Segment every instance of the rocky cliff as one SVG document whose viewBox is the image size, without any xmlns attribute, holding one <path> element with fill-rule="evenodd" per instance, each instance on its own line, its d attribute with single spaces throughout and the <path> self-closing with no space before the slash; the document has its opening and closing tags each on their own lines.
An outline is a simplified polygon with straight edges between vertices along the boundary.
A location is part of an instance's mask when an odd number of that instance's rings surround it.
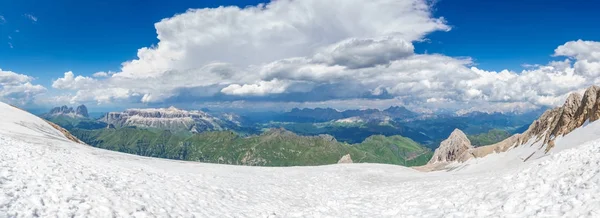
<svg viewBox="0 0 600 218">
<path fill-rule="evenodd" d="M 583 96 L 577 93 L 572 93 L 562 106 L 549 110 L 544 113 L 535 121 L 534 121 L 524 133 L 514 135 L 498 143 L 490 145 L 475 148 L 471 148 L 463 152 L 455 161 L 463 162 L 473 158 L 477 158 L 486 156 L 492 153 L 504 152 L 511 148 L 528 144 L 536 144 L 545 152 L 550 151 L 554 146 L 554 140 L 558 137 L 565 135 L 586 124 L 600 119 L 600 87 L 596 86 L 592 86 L 586 90 Z M 432 158 L 431 163 L 437 162 Z M 446 156 L 450 151 L 445 151 Z M 444 146 L 440 144 L 440 149 Z"/>
<path fill-rule="evenodd" d="M 189 111 L 178 109 L 174 107 L 169 108 L 147 109 L 128 109 L 123 112 L 111 112 L 107 114 L 99 120 L 115 127 L 122 127 L 131 126 L 149 128 L 165 129 L 175 131 L 183 131 L 200 132 L 212 130 L 221 130 L 225 129 L 221 120 L 206 113 L 201 111 Z"/>
<path fill-rule="evenodd" d="M 347 154 L 345 155 L 341 158 L 340 159 L 337 163 L 340 164 L 346 164 L 353 163 L 353 161 L 350 154 Z"/>
<path fill-rule="evenodd" d="M 62 116 L 77 117 L 88 118 L 89 116 L 87 108 L 84 104 L 79 106 L 75 109 L 73 107 L 69 107 L 65 105 L 60 107 L 56 107 L 50 110 L 51 111 L 43 116 L 49 117 Z"/>
<path fill-rule="evenodd" d="M 440 163 L 456 161 L 458 159 L 468 150 L 473 149 L 471 143 L 465 134 L 459 129 L 455 129 L 446 140 L 442 141 L 438 149 L 436 149 L 432 158 L 428 164 Z"/>
</svg>

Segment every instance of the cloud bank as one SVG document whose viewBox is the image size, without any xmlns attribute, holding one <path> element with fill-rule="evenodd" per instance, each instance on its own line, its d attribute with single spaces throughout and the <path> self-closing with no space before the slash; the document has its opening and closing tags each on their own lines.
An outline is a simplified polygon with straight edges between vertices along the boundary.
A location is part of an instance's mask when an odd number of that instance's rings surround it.
<svg viewBox="0 0 600 218">
<path fill-rule="evenodd" d="M 35 98 L 37 96 L 45 92 L 46 88 L 40 85 L 32 85 L 33 78 L 29 76 L 21 74 L 16 73 L 11 71 L 5 71 L 0 68 L 0 100 L 13 104 L 23 105 L 31 103 Z"/>
<path fill-rule="evenodd" d="M 229 7 L 194 9 L 162 20 L 155 24 L 159 44 L 138 49 L 137 59 L 124 62 L 120 72 L 110 73 L 99 72 L 92 77 L 78 76 L 71 72 L 54 81 L 53 88 L 67 91 L 67 95 L 61 97 L 73 102 L 86 102 L 109 103 L 120 102 L 161 103 L 177 101 L 240 101 L 311 102 L 365 99 L 377 100 L 394 99 L 405 104 L 427 104 L 441 106 L 452 104 L 557 105 L 571 92 L 599 82 L 600 66 L 600 43 L 580 40 L 568 42 L 558 47 L 553 55 L 565 59 L 542 65 L 535 65 L 521 72 L 504 71 L 498 72 L 476 68 L 471 59 L 451 57 L 440 54 L 415 54 L 413 43 L 424 40 L 427 34 L 437 31 L 451 31 L 450 27 L 442 17 L 432 17 L 430 1 L 420 0 L 306 0 L 302 1 L 280 0 L 247 8 Z"/>
</svg>

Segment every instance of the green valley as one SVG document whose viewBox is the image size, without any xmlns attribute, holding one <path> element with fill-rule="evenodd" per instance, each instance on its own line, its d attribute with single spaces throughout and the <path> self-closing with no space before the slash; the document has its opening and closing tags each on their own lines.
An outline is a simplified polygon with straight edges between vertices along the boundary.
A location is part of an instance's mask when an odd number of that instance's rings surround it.
<svg viewBox="0 0 600 218">
<path fill-rule="evenodd" d="M 407 138 L 396 136 L 389 137 L 381 136 L 373 136 L 358 144 L 349 144 L 339 142 L 329 135 L 309 136 L 300 136 L 283 129 L 271 129 L 261 134 L 244 137 L 230 131 L 212 131 L 194 134 L 176 134 L 169 131 L 163 131 L 126 127 L 128 128 L 87 130 L 83 129 L 71 129 L 71 133 L 88 144 L 97 147 L 122 152 L 146 156 L 182 160 L 241 165 L 268 166 L 300 166 L 334 164 L 344 155 L 350 154 L 355 163 L 383 163 L 410 166 L 423 165 L 428 161 L 432 154 L 430 150 Z"/>
</svg>

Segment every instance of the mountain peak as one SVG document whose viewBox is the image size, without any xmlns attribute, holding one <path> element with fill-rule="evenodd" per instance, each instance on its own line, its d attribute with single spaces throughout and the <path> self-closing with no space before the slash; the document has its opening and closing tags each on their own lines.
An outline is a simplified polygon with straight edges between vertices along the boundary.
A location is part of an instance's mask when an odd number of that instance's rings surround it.
<svg viewBox="0 0 600 218">
<path fill-rule="evenodd" d="M 117 128 L 129 126 L 134 126 L 144 128 L 151 128 L 169 130 L 176 132 L 201 132 L 215 130 L 224 130 L 228 124 L 219 118 L 204 112 L 195 110 L 189 111 L 172 107 L 167 108 L 126 109 L 124 112 L 111 112 L 107 114 L 99 120 L 108 124 L 112 124 Z"/>
<path fill-rule="evenodd" d="M 340 164 L 344 164 L 353 163 L 353 161 L 350 154 L 345 154 L 347 155 L 342 156 L 338 162 L 336 163 Z"/>
<path fill-rule="evenodd" d="M 59 116 L 80 117 L 85 117 L 85 118 L 89 117 L 89 115 L 86 107 L 83 105 L 78 106 L 75 110 L 73 107 L 69 107 L 65 105 L 58 107 L 56 107 L 50 110 L 51 111 L 45 115 L 50 117 Z"/>
<path fill-rule="evenodd" d="M 528 143 L 538 144 L 539 150 L 543 149 L 545 153 L 549 152 L 555 145 L 555 139 L 568 134 L 590 122 L 600 119 L 600 87 L 595 85 L 586 89 L 583 96 L 577 93 L 570 94 L 562 106 L 548 110 L 541 115 L 538 119 L 534 121 L 524 133 L 514 135 L 502 141 L 495 144 L 473 148 L 460 130 L 453 131 L 449 138 L 444 141 L 440 144 L 440 148 L 436 149 L 434 156 L 429 163 L 457 161 L 463 162 L 471 158 L 480 158 L 495 152 L 504 152 L 514 147 L 521 146 Z M 458 159 L 453 159 L 458 153 L 463 153 Z M 470 147 L 465 152 L 464 147 Z"/>
<path fill-rule="evenodd" d="M 464 133 L 460 129 L 455 129 L 450 135 L 447 139 L 441 142 L 439 148 L 436 149 L 432 158 L 428 163 L 445 162 L 451 162 L 456 160 L 466 151 L 473 148 L 470 141 Z"/>
<path fill-rule="evenodd" d="M 75 113 L 84 117 L 89 117 L 88 111 L 86 106 L 82 104 L 83 105 L 78 106 L 75 111 Z"/>
</svg>

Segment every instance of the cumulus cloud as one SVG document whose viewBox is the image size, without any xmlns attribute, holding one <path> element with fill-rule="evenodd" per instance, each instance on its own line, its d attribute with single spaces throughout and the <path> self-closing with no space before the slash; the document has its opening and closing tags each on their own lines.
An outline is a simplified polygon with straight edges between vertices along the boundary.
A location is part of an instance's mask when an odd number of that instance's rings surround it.
<svg viewBox="0 0 600 218">
<path fill-rule="evenodd" d="M 326 0 L 279 0 L 247 8 L 229 7 L 193 9 L 155 23 L 158 40 L 157 46 L 139 48 L 136 59 L 124 62 L 120 71 L 113 74 L 100 72 L 91 77 L 77 76 L 69 72 L 52 84 L 55 89 L 72 90 L 71 101 L 92 101 L 107 103 L 117 100 L 150 103 L 201 99 L 208 101 L 258 99 L 269 101 L 292 101 L 315 102 L 357 99 L 395 99 L 406 104 L 455 104 L 550 105 L 559 104 L 570 91 L 577 90 L 596 82 L 600 71 L 600 47 L 598 42 L 580 40 L 566 43 L 555 50 L 554 56 L 567 59 L 542 65 L 532 64 L 520 72 L 504 70 L 499 72 L 476 68 L 471 59 L 450 57 L 440 54 L 416 54 L 413 42 L 424 40 L 430 32 L 451 30 L 444 18 L 432 16 L 430 1 L 420 0 Z"/>
<path fill-rule="evenodd" d="M 21 74 L 18 74 L 14 72 L 10 71 L 4 71 L 0 68 L 0 85 L 13 85 L 22 84 L 30 81 L 34 79 L 29 76 Z"/>
<path fill-rule="evenodd" d="M 85 89 L 89 87 L 95 86 L 94 84 L 98 82 L 94 79 L 89 77 L 79 76 L 75 77 L 73 72 L 69 71 L 64 73 L 64 77 L 56 80 L 52 83 L 52 87 L 58 89 L 63 89 L 76 90 Z"/>
<path fill-rule="evenodd" d="M 578 41 L 571 41 L 564 44 L 555 49 L 555 56 L 561 56 L 572 57 L 579 60 L 586 60 L 596 62 L 600 61 L 600 42 L 590 41 L 576 40 Z"/>
<path fill-rule="evenodd" d="M 392 61 L 407 57 L 413 55 L 414 46 L 410 43 L 401 39 L 393 37 L 388 37 L 381 39 L 359 39 L 353 38 L 340 42 L 328 47 L 321 52 L 316 54 L 314 59 L 331 65 L 337 65 L 344 66 L 351 69 L 373 67 L 377 65 L 384 65 L 388 64 Z"/>
<path fill-rule="evenodd" d="M 0 15 L 0 25 L 6 23 L 6 20 L 4 16 Z"/>
<path fill-rule="evenodd" d="M 34 85 L 30 82 L 34 79 L 31 77 L 26 75 L 20 74 L 10 71 L 4 71 L 0 68 L 0 100 L 15 104 L 26 104 L 31 102 L 36 96 L 45 92 L 47 89 L 40 85 Z"/>
<path fill-rule="evenodd" d="M 233 95 L 259 95 L 259 96 L 268 94 L 272 94 L 283 93 L 286 89 L 289 84 L 285 82 L 275 79 L 271 81 L 261 81 L 256 84 L 249 84 L 251 85 L 245 84 L 243 85 L 233 84 L 226 87 L 221 90 L 223 93 Z"/>
<path fill-rule="evenodd" d="M 310 80 L 324 81 L 340 77 L 332 74 L 343 74 L 345 69 L 366 68 L 389 64 L 392 60 L 410 56 L 413 52 L 412 41 L 420 40 L 429 32 L 450 29 L 442 18 L 432 18 L 427 1 L 417 0 L 380 0 L 370 1 L 344 0 L 324 1 L 312 0 L 300 1 L 282 0 L 247 8 L 229 7 L 189 10 L 185 13 L 165 19 L 155 24 L 160 42 L 155 46 L 138 49 L 138 59 L 124 62 L 121 71 L 92 85 L 80 88 L 90 91 L 117 88 L 128 89 L 132 95 L 138 95 L 141 102 L 159 102 L 179 95 L 178 91 L 204 87 L 220 87 L 212 95 L 224 94 L 239 95 L 264 95 L 299 90 L 305 91 Z M 91 78 L 65 77 L 52 86 L 61 89 L 70 89 L 78 86 L 65 84 L 89 80 Z M 278 74 L 286 74 L 285 68 L 295 69 L 298 80 L 278 79 Z M 100 79 L 105 74 L 96 74 L 95 78 Z M 273 87 L 274 81 L 284 87 Z"/>
<path fill-rule="evenodd" d="M 97 72 L 92 75 L 94 77 L 108 77 L 110 75 L 115 74 L 112 72 Z"/>
</svg>

